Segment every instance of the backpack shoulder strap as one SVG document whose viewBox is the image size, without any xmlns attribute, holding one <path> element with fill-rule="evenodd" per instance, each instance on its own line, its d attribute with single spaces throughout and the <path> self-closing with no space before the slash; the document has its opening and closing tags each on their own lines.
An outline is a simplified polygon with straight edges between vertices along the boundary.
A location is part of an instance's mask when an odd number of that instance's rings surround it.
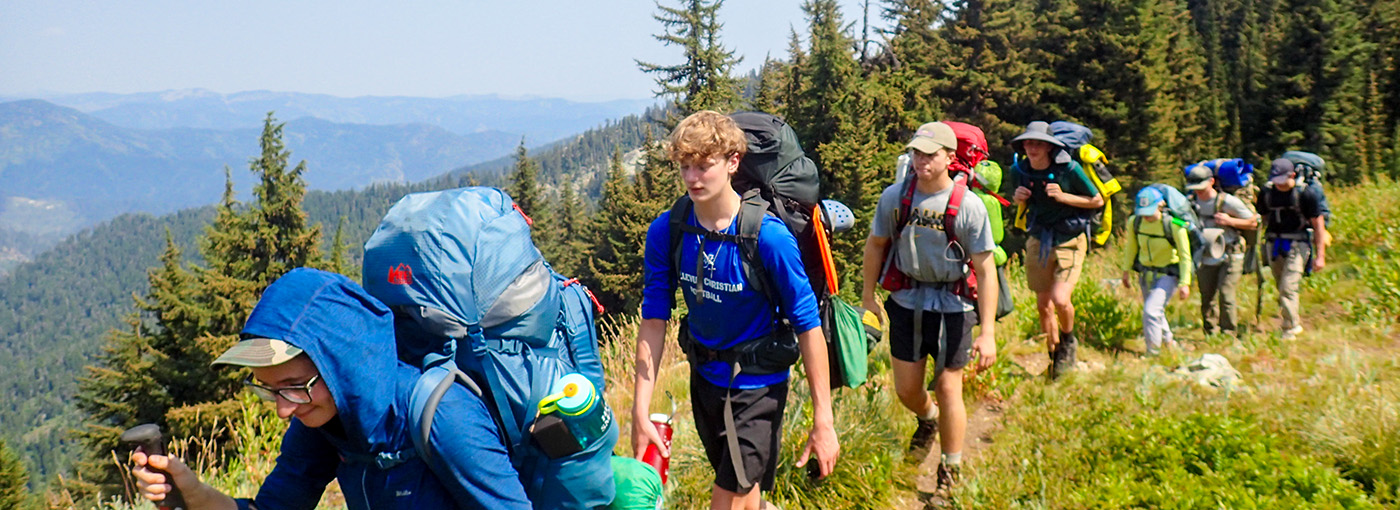
<svg viewBox="0 0 1400 510">
<path fill-rule="evenodd" d="M 679 271 L 684 235 L 691 234 L 702 236 L 705 240 L 731 242 L 737 244 L 740 248 L 745 276 L 756 291 L 773 301 L 770 292 L 772 287 L 769 275 L 758 254 L 758 236 L 769 205 L 758 189 L 752 189 L 742 195 L 740 209 L 735 221 L 737 234 L 714 232 L 690 224 L 689 219 L 693 212 L 693 203 L 687 194 L 679 198 L 671 209 L 668 223 L 670 227 L 671 268 L 672 308 L 676 306 L 674 290 L 679 286 Z M 703 263 L 703 258 L 698 258 L 697 265 Z M 697 279 L 701 276 L 697 269 Z"/>
<path fill-rule="evenodd" d="M 946 238 L 950 244 L 957 243 L 958 241 L 955 230 L 955 226 L 967 188 L 965 181 L 959 180 L 955 180 L 947 203 L 943 217 L 943 224 Z"/>
<path fill-rule="evenodd" d="M 901 235 L 902 231 L 911 219 L 912 201 L 916 186 L 917 180 L 917 176 L 911 171 L 909 175 L 906 179 L 901 190 L 899 206 L 896 217 L 896 223 L 892 238 L 894 240 L 898 240 Z"/>
<path fill-rule="evenodd" d="M 766 298 L 775 306 L 779 302 L 771 275 L 758 253 L 758 240 L 763 222 L 769 208 L 769 203 L 761 195 L 758 190 L 750 190 L 743 195 L 740 210 L 736 219 L 738 235 L 736 241 L 740 248 L 745 276 L 749 283 L 755 286 L 755 291 Z"/>
<path fill-rule="evenodd" d="M 477 396 L 482 396 L 482 390 L 473 380 L 452 363 L 448 362 L 427 369 L 420 376 L 411 392 L 408 423 L 415 427 L 410 433 L 416 452 L 432 468 L 431 457 L 434 453 L 431 447 L 431 432 L 437 406 L 449 388 L 456 382 L 460 382 Z"/>
<path fill-rule="evenodd" d="M 668 215 L 669 251 L 671 261 L 668 280 L 671 288 L 670 296 L 672 310 L 677 306 L 675 292 L 679 284 L 679 266 L 681 258 L 681 250 L 683 235 L 683 227 L 688 226 L 688 220 L 693 211 L 693 203 L 688 194 L 684 194 L 673 203 Z"/>
</svg>

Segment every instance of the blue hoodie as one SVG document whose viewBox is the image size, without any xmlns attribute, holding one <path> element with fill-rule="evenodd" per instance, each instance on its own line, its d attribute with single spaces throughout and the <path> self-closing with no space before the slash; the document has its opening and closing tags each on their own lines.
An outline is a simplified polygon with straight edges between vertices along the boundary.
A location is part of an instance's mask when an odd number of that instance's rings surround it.
<svg viewBox="0 0 1400 510">
<path fill-rule="evenodd" d="M 389 309 L 345 276 L 306 268 L 291 271 L 268 287 L 243 328 L 243 336 L 279 339 L 304 350 L 319 371 L 336 402 L 337 416 L 321 428 L 309 428 L 293 417 L 276 464 L 253 502 L 259 510 L 314 509 L 328 483 L 338 478 L 349 509 L 530 509 L 530 504 L 508 456 L 503 439 L 484 401 L 460 385 L 454 385 L 441 402 L 434 421 L 432 467 L 413 452 L 409 407 L 410 395 L 421 371 L 397 359 L 392 315 Z M 239 500 L 239 508 L 248 508 L 248 500 Z"/>
</svg>

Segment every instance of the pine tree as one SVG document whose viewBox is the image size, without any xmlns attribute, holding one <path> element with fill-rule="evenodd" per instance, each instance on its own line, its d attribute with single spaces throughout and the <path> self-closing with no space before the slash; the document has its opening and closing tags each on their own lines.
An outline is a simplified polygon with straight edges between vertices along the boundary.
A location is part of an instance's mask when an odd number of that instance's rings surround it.
<svg viewBox="0 0 1400 510">
<path fill-rule="evenodd" d="M 528 154 L 524 139 L 523 137 L 515 152 L 515 163 L 511 178 L 508 193 L 516 203 L 528 215 L 533 216 L 541 214 L 543 205 L 539 183 L 539 165 Z"/>
<path fill-rule="evenodd" d="M 33 507 L 32 501 L 27 484 L 29 478 L 24 466 L 17 454 L 9 448 L 4 441 L 0 439 L 0 510 L 21 510 Z"/>
<path fill-rule="evenodd" d="M 165 384 L 171 373 L 187 372 L 188 368 L 182 360 L 161 349 L 179 344 L 179 337 L 194 338 L 207 311 L 195 303 L 195 278 L 182 264 L 182 253 L 167 230 L 165 249 L 161 257 L 161 266 L 149 272 L 149 290 L 144 298 L 135 298 L 135 311 L 126 318 L 127 328 L 111 331 L 95 364 L 87 367 L 87 375 L 80 380 L 76 406 L 87 415 L 83 428 L 73 432 L 91 455 L 78 463 L 78 480 L 70 480 L 70 489 L 82 495 L 93 495 L 120 482 L 120 474 L 114 471 L 110 453 L 119 449 L 117 438 L 127 427 L 143 423 L 164 423 L 166 412 L 175 405 L 171 391 Z"/>
<path fill-rule="evenodd" d="M 852 50 L 855 41 L 844 31 L 838 2 L 834 0 L 805 0 L 802 8 L 808 20 L 810 49 L 803 57 L 800 64 L 795 63 L 792 68 L 795 96 L 789 102 L 785 117 L 797 133 L 805 148 L 817 147 L 836 138 L 839 121 L 835 112 L 856 87 L 859 65 Z M 822 168 L 821 154 L 809 150 L 808 155 Z"/>
<path fill-rule="evenodd" d="M 615 150 L 600 202 L 600 209 L 594 217 L 595 240 L 593 244 L 593 256 L 588 260 L 590 285 L 599 299 L 608 310 L 619 313 L 634 313 L 638 310 L 643 269 L 643 253 L 647 228 L 657 214 L 639 195 L 639 186 L 632 183 L 623 164 L 620 150 Z"/>
<path fill-rule="evenodd" d="M 782 111 L 786 107 L 784 91 L 788 89 L 787 82 L 789 78 L 790 66 L 781 61 L 769 58 L 765 60 L 764 64 L 759 71 L 757 90 L 751 106 L 755 110 L 769 113 Z"/>
<path fill-rule="evenodd" d="M 546 261 L 552 263 L 559 258 L 562 251 L 556 238 L 557 233 L 539 181 L 540 169 L 538 162 L 530 158 L 523 137 L 516 151 L 514 169 L 510 177 L 508 193 L 523 212 L 531 221 L 531 232 L 532 240 L 540 250 Z"/>
<path fill-rule="evenodd" d="M 591 281 L 588 275 L 585 260 L 592 251 L 593 233 L 585 206 L 571 183 L 562 183 L 557 212 L 553 215 L 557 220 L 557 230 L 559 235 L 554 237 L 554 244 L 559 251 L 551 263 L 559 273 L 586 281 Z"/>
<path fill-rule="evenodd" d="M 210 367 L 212 360 L 238 340 L 238 334 L 262 290 L 281 275 L 297 267 L 331 267 L 320 254 L 321 226 L 308 226 L 303 206 L 305 161 L 288 170 L 289 153 L 282 143 L 282 128 L 269 113 L 260 139 L 261 153 L 249 166 L 260 179 L 253 191 L 254 202 L 246 206 L 235 201 L 231 180 L 226 178 L 226 188 L 213 223 L 207 227 L 199 248 L 204 267 L 182 265 L 180 251 L 168 237 L 161 267 L 150 271 L 148 296 L 137 301 L 128 329 L 111 331 L 103 354 L 80 383 L 79 406 L 89 417 L 84 428 L 76 433 L 94 457 L 80 467 L 80 478 L 96 485 L 78 488 L 102 490 L 121 480 L 109 459 L 116 435 L 129 426 L 149 422 L 159 423 L 173 437 L 214 437 L 236 415 L 243 371 Z"/>
<path fill-rule="evenodd" d="M 636 61 L 642 71 L 655 75 L 660 90 L 657 95 L 673 98 L 679 118 L 701 110 L 731 111 L 740 105 L 739 83 L 732 75 L 732 70 L 740 61 L 733 50 L 725 49 L 720 41 L 719 32 L 723 25 L 717 21 L 717 14 L 724 0 L 680 0 L 681 7 L 666 7 L 658 4 L 659 13 L 652 16 L 664 26 L 664 33 L 653 37 L 669 46 L 673 45 L 682 47 L 685 53 L 685 62 L 675 65 L 662 65 Z"/>
</svg>

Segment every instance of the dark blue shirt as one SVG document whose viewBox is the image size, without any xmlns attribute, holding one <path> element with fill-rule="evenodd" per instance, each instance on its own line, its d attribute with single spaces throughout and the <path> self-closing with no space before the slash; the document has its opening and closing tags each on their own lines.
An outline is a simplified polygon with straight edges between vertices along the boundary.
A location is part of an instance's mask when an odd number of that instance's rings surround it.
<svg viewBox="0 0 1400 510">
<path fill-rule="evenodd" d="M 691 333 L 702 345 L 718 350 L 771 334 L 781 313 L 798 333 L 820 326 L 820 317 L 795 238 L 779 218 L 766 214 L 761 225 L 758 240 L 758 256 L 772 278 L 780 303 L 772 303 L 764 296 L 754 290 L 744 276 L 741 249 L 737 244 L 721 241 L 704 241 L 700 235 L 682 233 L 679 283 L 689 314 L 688 325 Z M 652 222 L 648 230 L 645 249 L 645 270 L 642 300 L 642 318 L 669 320 L 672 295 L 669 210 Z M 785 381 L 789 376 L 789 370 L 777 373 L 760 375 L 742 374 L 736 377 L 733 387 L 740 389 L 760 388 Z M 723 362 L 713 361 L 699 367 L 701 376 L 711 383 L 721 387 L 729 387 L 729 371 Z M 697 297 L 695 268 L 703 244 L 707 287 Z M 723 233 L 737 234 L 737 221 L 732 221 Z M 688 223 L 699 226 L 693 213 Z"/>
</svg>

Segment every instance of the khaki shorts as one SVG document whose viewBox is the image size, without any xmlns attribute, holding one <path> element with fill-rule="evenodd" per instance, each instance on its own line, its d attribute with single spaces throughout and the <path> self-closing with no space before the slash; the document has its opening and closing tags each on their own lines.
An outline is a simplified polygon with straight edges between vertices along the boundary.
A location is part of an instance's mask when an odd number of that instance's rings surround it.
<svg viewBox="0 0 1400 510">
<path fill-rule="evenodd" d="M 1086 235 L 1082 234 L 1070 240 L 1055 246 L 1048 261 L 1041 261 L 1040 256 L 1040 241 L 1035 238 L 1028 239 L 1025 249 L 1025 267 L 1029 288 L 1034 292 L 1049 292 L 1054 282 L 1068 282 L 1072 288 L 1078 282 L 1088 246 Z"/>
</svg>

